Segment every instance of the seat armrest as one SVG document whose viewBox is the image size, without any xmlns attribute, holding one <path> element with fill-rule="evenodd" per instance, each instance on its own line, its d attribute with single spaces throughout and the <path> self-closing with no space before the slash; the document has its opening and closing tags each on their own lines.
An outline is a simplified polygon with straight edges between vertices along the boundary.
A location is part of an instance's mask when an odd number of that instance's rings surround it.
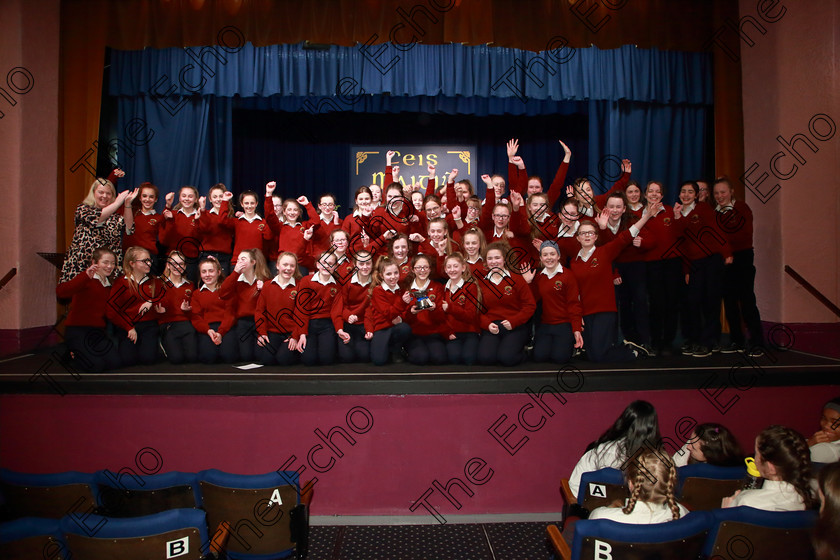
<svg viewBox="0 0 840 560">
<path fill-rule="evenodd" d="M 552 524 L 547 527 L 546 529 L 549 540 L 556 553 L 564 560 L 571 560 L 571 549 L 564 539 L 560 531 L 557 526 Z"/>
</svg>

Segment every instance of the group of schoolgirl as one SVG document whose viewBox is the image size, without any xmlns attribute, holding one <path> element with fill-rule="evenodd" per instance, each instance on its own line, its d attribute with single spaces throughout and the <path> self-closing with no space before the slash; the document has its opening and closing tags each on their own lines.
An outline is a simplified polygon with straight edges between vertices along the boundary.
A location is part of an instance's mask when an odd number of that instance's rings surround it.
<svg viewBox="0 0 840 560">
<path fill-rule="evenodd" d="M 157 359 L 158 334 L 170 362 L 259 361 L 268 364 L 291 364 L 299 358 L 308 365 L 366 360 L 381 365 L 405 352 L 412 363 L 515 364 L 523 360 L 525 344 L 532 340 L 534 361 L 564 363 L 582 346 L 591 361 L 619 361 L 654 352 L 652 344 L 669 345 L 675 333 L 678 304 L 647 316 L 648 293 L 676 266 L 676 282 L 682 284 L 681 258 L 667 252 L 680 235 L 692 236 L 718 225 L 713 208 L 688 200 L 693 182 L 683 185 L 676 211 L 662 204 L 662 184 L 648 183 L 645 206 L 638 186 L 630 182 L 630 161 L 622 162 L 622 174 L 607 194 L 595 196 L 587 179 L 563 188 L 571 152 L 561 141 L 565 156 L 548 191 L 543 193 L 541 179 L 528 176 L 515 139 L 508 143 L 510 192 L 507 200 L 502 176 L 482 176 L 487 188 L 485 201 L 478 200 L 468 179 L 456 182 L 457 170 L 452 170 L 440 194 L 435 190 L 433 166 L 425 196 L 418 196 L 418 186 L 403 187 L 387 153 L 384 192 L 374 185 L 357 189 L 353 213 L 340 220 L 334 195 L 321 195 L 317 210 L 305 197 L 279 199 L 274 181 L 266 184 L 264 217 L 258 214 L 258 195 L 250 190 L 239 195 L 241 212 L 234 214 L 232 195 L 221 183 L 213 186 L 205 199 L 189 186 L 167 196 L 164 213 L 157 214 L 158 188 L 146 182 L 123 199 L 135 226 L 124 242 L 123 276 L 112 280 L 114 255 L 106 250 L 98 252 L 86 272 L 59 286 L 59 296 L 77 298 L 67 324 L 73 332 L 71 348 L 88 355 L 90 369 L 111 369 L 116 364 L 151 363 Z M 106 317 L 116 327 L 115 352 L 92 351 L 83 341 L 97 339 L 88 329 L 104 329 Z M 617 344 L 616 284 L 629 310 L 622 314 L 622 331 L 632 344 Z M 691 322 L 691 340 L 699 340 L 712 316 L 698 312 Z M 81 305 L 92 310 L 97 300 L 103 312 L 96 320 L 82 319 Z M 692 267 L 688 283 L 700 283 L 705 276 Z M 565 195 L 557 215 L 549 210 Z M 716 256 L 729 255 L 726 241 Z M 159 245 L 169 248 L 164 259 L 158 253 Z"/>
<path fill-rule="evenodd" d="M 679 519 L 689 512 L 676 498 L 677 467 L 700 463 L 723 467 L 745 466 L 745 455 L 735 436 L 723 425 L 715 423 L 696 424 L 684 446 L 671 456 L 666 452 L 660 432 L 656 410 L 648 401 L 633 401 L 608 429 L 589 445 L 569 477 L 569 486 L 574 495 L 578 493 L 583 473 L 609 467 L 623 469 L 630 497 L 627 501 L 597 508 L 589 513 L 588 519 L 607 519 L 621 523 L 640 524 L 662 523 Z M 768 511 L 784 512 L 819 508 L 821 515 L 814 532 L 813 542 L 819 558 L 837 558 L 840 535 L 840 463 L 821 464 L 819 473 L 815 472 L 805 437 L 795 430 L 781 425 L 771 425 L 756 435 L 754 442 L 754 467 L 760 480 L 722 500 L 720 508 L 745 506 Z M 568 523 L 563 536 L 570 541 L 574 530 Z"/>
</svg>

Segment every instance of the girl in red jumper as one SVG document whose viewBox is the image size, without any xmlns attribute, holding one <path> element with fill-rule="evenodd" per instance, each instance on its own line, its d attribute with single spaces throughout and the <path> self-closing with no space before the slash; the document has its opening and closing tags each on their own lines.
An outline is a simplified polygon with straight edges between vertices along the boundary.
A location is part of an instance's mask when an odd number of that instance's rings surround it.
<svg viewBox="0 0 840 560">
<path fill-rule="evenodd" d="M 721 350 L 728 354 L 748 347 L 751 357 L 759 357 L 763 352 L 764 341 L 759 310 L 757 306 L 754 286 L 756 271 L 754 264 L 753 233 L 753 215 L 748 205 L 742 200 L 733 200 L 733 189 L 727 178 L 723 177 L 714 181 L 713 188 L 714 198 L 716 202 L 717 220 L 729 242 L 733 256 L 733 263 L 725 268 L 724 285 L 724 300 L 726 316 L 730 331 L 730 344 Z M 746 345 L 742 325 L 742 316 L 749 338 Z"/>
<path fill-rule="evenodd" d="M 656 181 L 650 181 L 645 188 L 645 197 L 648 203 L 661 203 L 659 209 L 648 221 L 647 227 L 653 234 L 656 244 L 645 255 L 647 275 L 648 298 L 650 310 L 651 343 L 654 350 L 660 355 L 668 356 L 673 354 L 673 345 L 676 334 L 684 283 L 673 210 L 670 206 L 662 204 L 665 194 L 663 185 Z"/>
<path fill-rule="evenodd" d="M 77 370 L 91 372 L 114 370 L 120 366 L 120 360 L 116 347 L 106 334 L 105 314 L 116 264 L 116 257 L 109 248 L 96 248 L 93 253 L 91 265 L 83 272 L 70 281 L 59 284 L 56 289 L 56 293 L 59 298 L 66 299 L 72 298 L 70 311 L 65 322 L 65 340 Z"/>
<path fill-rule="evenodd" d="M 407 277 L 411 269 L 409 255 L 410 246 L 408 237 L 404 234 L 399 234 L 391 240 L 389 244 L 388 255 L 391 262 L 397 265 L 400 274 L 399 281 L 402 283 Z"/>
<path fill-rule="evenodd" d="M 348 234 L 342 229 L 338 229 L 333 231 L 330 235 L 328 248 L 321 255 L 327 254 L 335 256 L 336 260 L 335 266 L 332 269 L 332 275 L 341 287 L 350 280 L 355 271 L 355 266 L 348 251 L 350 247 L 350 239 Z"/>
<path fill-rule="evenodd" d="M 615 266 L 619 275 L 615 280 L 622 334 L 624 339 L 643 354 L 650 356 L 656 356 L 651 344 L 646 267 L 645 256 L 648 251 L 655 246 L 655 238 L 646 226 L 628 247 L 616 258 Z M 609 195 L 606 202 L 607 219 L 597 219 L 600 230 L 599 241 L 602 244 L 612 240 L 638 220 L 636 214 L 628 212 L 628 205 L 624 193 L 618 192 Z"/>
<path fill-rule="evenodd" d="M 298 268 L 296 254 L 285 252 L 280 255 L 277 264 L 278 274 L 272 281 L 266 282 L 259 296 L 255 310 L 256 328 L 259 335 L 257 342 L 257 360 L 264 365 L 291 365 L 298 361 L 300 344 L 306 345 L 305 336 L 300 333 L 304 320 L 299 314 L 297 298 L 299 291 L 298 281 L 301 276 Z"/>
<path fill-rule="evenodd" d="M 225 279 L 220 290 L 220 297 L 225 300 L 232 300 L 235 306 L 236 328 L 236 336 L 238 343 L 238 353 L 241 361 L 254 361 L 256 346 L 255 312 L 258 297 L 263 286 L 270 276 L 263 254 L 259 249 L 248 249 L 239 253 L 233 274 Z"/>
<path fill-rule="evenodd" d="M 594 362 L 615 361 L 627 361 L 635 359 L 638 352 L 625 345 L 617 345 L 617 312 L 612 264 L 625 247 L 631 244 L 650 217 L 651 210 L 656 211 L 658 206 L 651 206 L 638 222 L 619 234 L 615 239 L 601 246 L 596 246 L 598 238 L 598 227 L 589 220 L 581 222 L 577 232 L 577 236 L 581 249 L 571 263 L 570 267 L 578 282 L 580 293 L 584 328 L 583 332 L 584 344 L 589 360 Z M 603 220 L 609 217 L 605 210 Z"/>
<path fill-rule="evenodd" d="M 108 318 L 115 326 L 121 363 L 125 366 L 141 363 L 149 365 L 157 361 L 159 331 L 155 306 L 165 295 L 166 287 L 160 280 L 150 274 L 152 262 L 148 251 L 140 247 L 131 247 L 126 252 L 123 264 L 124 276 L 117 279 L 112 286 L 106 313 Z"/>
<path fill-rule="evenodd" d="M 355 205 L 352 214 L 347 216 L 344 220 L 341 228 L 348 233 L 350 241 L 350 251 L 354 254 L 360 251 L 366 251 L 370 249 L 370 238 L 367 230 L 369 229 L 371 216 L 373 209 L 371 205 L 372 197 L 371 189 L 366 186 L 361 186 L 356 192 L 354 197 Z"/>
<path fill-rule="evenodd" d="M 139 194 L 132 205 L 134 226 L 133 234 L 124 236 L 123 247 L 139 246 L 148 250 L 153 261 L 152 272 L 157 275 L 162 271 L 164 264 L 158 254 L 158 241 L 164 220 L 163 216 L 157 213 L 155 209 L 159 194 L 158 188 L 150 182 L 144 182 L 139 187 Z"/>
<path fill-rule="evenodd" d="M 222 213 L 222 205 L 227 188 L 223 183 L 217 183 L 208 192 L 208 198 L 211 204 L 211 208 L 205 212 L 204 207 L 205 200 L 203 196 L 199 198 L 199 208 L 202 213 L 202 218 L 200 222 L 200 231 L 202 238 L 202 258 L 209 256 L 215 257 L 221 265 L 223 275 L 230 274 L 234 229 L 233 225 L 234 213 L 233 207 L 228 204 L 226 212 Z"/>
<path fill-rule="evenodd" d="M 441 306 L 443 299 L 443 286 L 429 279 L 434 266 L 432 257 L 419 253 L 412 260 L 412 272 L 406 280 L 408 291 L 413 298 L 409 312 L 405 317 L 412 331 L 412 335 L 406 345 L 409 363 L 417 365 L 446 363 L 447 355 L 444 342 L 449 333 L 446 322 L 446 317 Z M 425 297 L 427 307 L 419 307 Z"/>
<path fill-rule="evenodd" d="M 444 291 L 444 296 L 441 308 L 446 315 L 447 339 L 445 343 L 448 360 L 453 364 L 473 365 L 477 359 L 479 340 L 479 320 L 482 307 L 480 289 L 469 270 L 467 261 L 461 253 L 456 252 L 446 257 L 444 264 L 444 270 L 448 278 Z"/>
<path fill-rule="evenodd" d="M 511 274 L 506 265 L 506 259 L 509 249 L 505 243 L 494 242 L 488 246 L 486 256 L 487 273 L 481 281 L 483 301 L 486 312 L 482 314 L 480 319 L 482 332 L 478 353 L 478 362 L 485 365 L 499 364 L 509 366 L 519 364 L 524 357 L 523 349 L 529 334 L 527 326 L 536 309 L 535 301 L 527 283 L 519 273 Z"/>
<path fill-rule="evenodd" d="M 428 236 L 426 240 L 418 246 L 418 252 L 429 256 L 432 264 L 432 277 L 437 278 L 441 278 L 445 276 L 444 271 L 444 260 L 447 255 L 460 250 L 460 246 L 451 239 L 449 232 L 450 232 L 448 223 L 444 218 L 438 217 L 430 220 L 428 227 Z"/>
<path fill-rule="evenodd" d="M 187 185 L 181 188 L 178 197 L 180 202 L 170 209 L 175 195 L 169 192 L 166 196 L 166 209 L 163 214 L 165 220 L 160 231 L 161 241 L 168 251 L 177 250 L 184 254 L 187 258 L 186 277 L 194 283 L 197 279 L 197 263 L 201 247 L 200 218 L 201 214 L 198 208 L 199 195 L 196 187 Z"/>
<path fill-rule="evenodd" d="M 410 203 L 403 195 L 401 184 L 393 183 L 385 189 L 385 205 L 375 209 L 370 220 L 370 236 L 373 244 L 372 248 L 376 254 L 383 254 L 389 242 L 398 235 L 402 234 L 415 240 L 421 240 L 419 221 L 419 217 Z"/>
<path fill-rule="evenodd" d="M 304 323 L 298 330 L 297 350 L 302 353 L 302 362 L 307 366 L 322 365 L 330 365 L 334 364 L 337 347 L 337 335 L 343 343 L 349 342 L 350 335 L 343 330 L 343 301 L 339 284 L 335 280 L 332 273 L 335 268 L 337 259 L 333 253 L 323 252 L 316 260 L 316 273 L 301 280 L 296 301 L 299 315 Z M 344 231 L 336 230 L 345 236 Z"/>
<path fill-rule="evenodd" d="M 206 256 L 199 263 L 199 274 L 203 283 L 198 291 L 193 293 L 191 301 L 190 319 L 197 332 L 198 358 L 200 362 L 208 364 L 220 361 L 224 363 L 235 363 L 238 358 L 238 350 L 236 336 L 233 329 L 236 311 L 234 299 L 224 300 L 220 297 L 222 280 L 222 264 L 215 256 Z"/>
<path fill-rule="evenodd" d="M 342 291 L 343 308 L 342 313 L 344 323 L 343 330 L 348 334 L 350 338 L 343 337 L 338 346 L 338 355 L 341 363 L 362 362 L 368 362 L 370 358 L 370 341 L 365 338 L 365 329 L 364 325 L 366 310 L 370 303 L 370 295 L 369 288 L 373 266 L 373 255 L 363 250 L 354 255 L 355 271 L 349 281 L 343 284 Z"/>
<path fill-rule="evenodd" d="M 265 242 L 272 240 L 272 231 L 264 219 L 257 214 L 258 199 L 256 193 L 252 191 L 245 191 L 239 196 L 239 201 L 244 213 L 238 219 L 225 217 L 224 221 L 228 226 L 234 229 L 234 245 L 232 257 L 237 258 L 244 250 L 256 249 L 263 253 Z M 225 192 L 223 196 L 223 201 L 219 211 L 223 215 L 227 214 L 230 202 L 234 194 L 230 192 Z"/>
<path fill-rule="evenodd" d="M 189 319 L 190 303 L 194 289 L 194 284 L 183 277 L 186 264 L 186 257 L 180 251 L 171 251 L 168 256 L 162 280 L 166 286 L 166 293 L 159 303 L 162 310 L 158 319 L 162 344 L 168 360 L 173 364 L 190 363 L 195 363 L 198 357 L 196 331 Z"/>
<path fill-rule="evenodd" d="M 270 212 L 269 201 L 276 189 L 276 183 L 272 181 L 266 184 L 266 194 L 265 211 L 267 223 L 276 241 L 271 243 L 276 246 L 278 252 L 292 252 L 297 256 L 299 265 L 303 262 L 312 260 L 311 256 L 307 253 L 309 244 L 314 232 L 313 224 L 317 222 L 317 216 L 305 196 L 298 199 L 288 198 L 282 203 L 282 215 Z M 303 214 L 303 207 L 306 207 L 309 214 L 309 220 L 305 220 Z"/>
<path fill-rule="evenodd" d="M 483 273 L 485 267 L 484 260 L 487 244 L 483 232 L 478 227 L 472 227 L 463 234 L 463 241 L 464 255 L 471 274 Z"/>
<path fill-rule="evenodd" d="M 326 251 L 330 248 L 330 236 L 335 230 L 340 230 L 342 224 L 336 206 L 336 199 L 334 195 L 330 193 L 319 195 L 318 202 L 318 211 L 314 223 L 313 234 L 309 244 L 307 262 L 314 264 L 314 258 Z M 312 208 L 310 215 L 315 211 Z"/>
<path fill-rule="evenodd" d="M 535 274 L 529 270 L 523 275 L 530 284 L 536 300 L 542 302 L 542 312 L 540 322 L 536 328 L 533 351 L 533 361 L 539 362 L 566 363 L 571 359 L 574 349 L 583 348 L 582 325 L 582 314 L 577 281 L 571 270 L 562 266 L 559 247 L 555 242 L 549 240 L 542 243 L 540 250 L 541 271 Z"/>
<path fill-rule="evenodd" d="M 676 232 L 683 239 L 679 246 L 681 255 L 688 263 L 688 272 L 686 296 L 685 330 L 688 346 L 682 353 L 698 357 L 709 357 L 713 347 L 720 343 L 721 326 L 720 319 L 720 304 L 723 294 L 724 264 L 731 264 L 733 259 L 730 247 L 725 235 L 718 225 L 717 214 L 709 204 L 697 201 L 698 185 L 692 181 L 686 181 L 680 186 L 680 202 L 674 205 Z"/>
<path fill-rule="evenodd" d="M 409 310 L 412 299 L 411 293 L 401 291 L 399 286 L 400 270 L 390 257 L 382 256 L 377 262 L 371 285 L 371 302 L 366 311 L 364 323 L 366 331 L 365 338 L 371 341 L 371 360 L 374 365 L 381 366 L 387 364 L 390 352 L 395 362 L 402 362 L 402 347 L 411 335 L 411 327 L 403 321 L 403 317 Z"/>
</svg>

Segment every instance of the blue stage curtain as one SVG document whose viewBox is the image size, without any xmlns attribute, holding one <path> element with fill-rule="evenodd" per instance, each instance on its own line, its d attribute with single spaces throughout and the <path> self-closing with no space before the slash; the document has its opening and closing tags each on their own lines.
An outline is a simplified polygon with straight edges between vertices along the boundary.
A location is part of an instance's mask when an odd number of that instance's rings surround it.
<svg viewBox="0 0 840 560">
<path fill-rule="evenodd" d="M 246 46 L 232 53 L 216 47 L 111 52 L 109 93 L 117 99 L 117 128 L 124 131 L 137 118 L 155 133 L 150 141 L 118 156 L 128 175 L 122 185 L 134 185 L 149 179 L 166 192 L 185 184 L 195 184 L 203 194 L 219 180 L 239 191 L 255 185 L 230 185 L 234 177 L 233 108 L 316 115 L 331 113 L 462 115 L 507 117 L 511 136 L 526 136 L 528 131 L 516 127 L 516 119 L 552 115 L 589 115 L 588 146 L 585 133 L 570 140 L 587 148 L 575 150 L 571 177 L 589 174 L 606 188 L 614 179 L 620 159 L 631 158 L 635 177 L 641 184 L 654 178 L 666 182 L 666 201 L 673 202 L 678 181 L 708 175 L 712 166 L 708 148 L 712 97 L 711 60 L 707 54 L 648 50 L 627 46 L 612 50 L 565 49 L 536 53 L 514 49 L 456 45 L 420 45 L 402 52 L 390 44 L 378 45 L 366 57 L 358 47 L 331 47 L 326 50 L 307 50 L 300 45 Z M 461 139 L 478 145 L 483 169 L 501 171 L 505 153 L 499 139 L 466 135 Z M 317 161 L 334 131 L 326 129 L 314 138 L 298 137 L 306 145 L 295 161 Z M 550 140 L 542 136 L 546 161 L 529 159 L 529 170 L 550 179 L 559 157 L 550 157 Z M 317 194 L 325 182 L 338 194 L 349 191 L 348 179 L 330 175 L 313 185 L 299 184 L 301 194 Z M 369 133 L 364 126 L 351 142 L 366 143 Z M 398 143 L 410 142 L 410 134 L 386 139 Z M 563 130 L 557 130 L 556 138 L 570 138 Z M 248 176 L 248 184 L 262 179 Z M 347 138 L 334 143 L 349 145 Z"/>
<path fill-rule="evenodd" d="M 598 99 L 669 103 L 712 104 L 711 59 L 708 54 L 640 49 L 630 45 L 615 49 L 558 49 L 536 53 L 517 49 L 458 45 L 418 45 L 405 52 L 387 43 L 364 53 L 361 48 L 332 46 L 327 50 L 307 50 L 300 44 L 257 47 L 247 43 L 232 53 L 220 47 L 131 51 L 112 51 L 109 91 L 110 95 L 212 95 L 225 97 L 322 96 L 388 93 L 393 96 L 491 97 L 564 101 Z"/>
<path fill-rule="evenodd" d="M 159 187 L 161 193 L 158 207 L 162 209 L 164 193 L 177 190 L 184 185 L 197 186 L 203 195 L 214 183 L 221 182 L 228 184 L 232 181 L 233 157 L 232 141 L 233 134 L 231 112 L 233 100 L 229 98 L 193 96 L 181 99 L 169 106 L 147 97 L 122 97 L 118 99 L 119 131 L 143 130 L 122 140 L 122 148 L 116 158 L 127 176 L 119 185 L 133 187 L 144 181 L 150 181 Z M 131 141 L 142 139 L 144 144 Z"/>
</svg>

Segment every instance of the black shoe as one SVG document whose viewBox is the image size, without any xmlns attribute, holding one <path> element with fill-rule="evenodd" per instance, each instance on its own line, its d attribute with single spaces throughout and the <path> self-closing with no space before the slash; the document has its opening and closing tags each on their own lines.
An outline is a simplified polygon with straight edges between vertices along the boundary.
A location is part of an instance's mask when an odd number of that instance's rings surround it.
<svg viewBox="0 0 840 560">
<path fill-rule="evenodd" d="M 396 364 L 403 363 L 406 361 L 401 351 L 395 351 L 397 352 L 392 352 L 391 356 L 392 362 Z"/>
<path fill-rule="evenodd" d="M 761 357 L 765 355 L 765 349 L 761 346 L 753 346 L 746 352 L 749 357 L 756 358 Z"/>
<path fill-rule="evenodd" d="M 726 354 L 737 353 L 743 351 L 743 347 L 735 342 L 723 346 L 719 349 L 721 353 Z"/>
<path fill-rule="evenodd" d="M 629 340 L 624 340 L 624 344 L 628 347 L 635 351 L 637 357 L 640 356 L 646 357 L 650 355 L 648 351 L 645 346 L 641 345 Z"/>
<path fill-rule="evenodd" d="M 712 351 L 709 347 L 701 345 L 697 345 L 694 351 L 691 355 L 694 357 L 707 357 L 712 355 Z"/>
<path fill-rule="evenodd" d="M 647 344 L 643 344 L 642 347 L 649 357 L 656 357 L 657 353 L 651 345 Z"/>
<path fill-rule="evenodd" d="M 697 345 L 685 343 L 681 348 L 681 353 L 684 355 L 691 356 L 695 353 L 697 349 Z"/>
<path fill-rule="evenodd" d="M 710 349 L 712 353 L 720 353 L 721 351 L 721 346 L 718 344 L 713 344 Z"/>
</svg>

